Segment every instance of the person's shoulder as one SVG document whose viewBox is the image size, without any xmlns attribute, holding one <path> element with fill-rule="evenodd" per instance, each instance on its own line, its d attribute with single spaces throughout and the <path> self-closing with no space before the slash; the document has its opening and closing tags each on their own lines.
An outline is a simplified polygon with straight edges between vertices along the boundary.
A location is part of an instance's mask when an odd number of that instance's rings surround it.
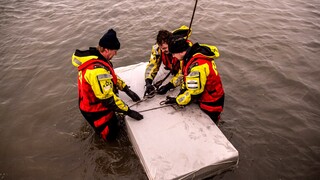
<svg viewBox="0 0 320 180">
<path fill-rule="evenodd" d="M 86 72 L 91 72 L 96 73 L 98 71 L 110 71 L 110 67 L 107 66 L 105 62 L 104 64 L 101 60 L 94 59 L 90 60 L 86 63 L 88 63 L 87 67 L 92 70 Z"/>
<path fill-rule="evenodd" d="M 161 52 L 160 49 L 159 45 L 157 43 L 153 45 L 152 48 L 152 53 L 157 54 L 155 55 L 160 55 Z"/>
<path fill-rule="evenodd" d="M 152 49 L 156 51 L 159 50 L 159 46 L 156 42 L 153 46 L 152 44 Z"/>
</svg>

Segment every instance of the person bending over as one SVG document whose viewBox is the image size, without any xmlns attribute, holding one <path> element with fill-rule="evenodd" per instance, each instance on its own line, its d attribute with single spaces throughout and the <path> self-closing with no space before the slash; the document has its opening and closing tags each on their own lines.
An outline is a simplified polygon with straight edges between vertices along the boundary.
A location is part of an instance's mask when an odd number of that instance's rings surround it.
<svg viewBox="0 0 320 180">
<path fill-rule="evenodd" d="M 186 106 L 192 102 L 199 104 L 200 108 L 217 124 L 220 118 L 220 115 L 223 110 L 224 102 L 224 91 L 220 76 L 217 69 L 214 59 L 219 57 L 218 49 L 214 46 L 204 44 L 194 43 L 191 48 L 182 36 L 173 36 L 169 42 L 169 50 L 175 58 L 183 60 L 183 66 L 182 70 L 183 76 L 184 81 L 180 92 L 177 97 L 167 97 L 166 104 L 177 104 L 182 106 Z"/>
<path fill-rule="evenodd" d="M 143 119 L 143 116 L 139 113 L 129 108 L 118 96 L 118 90 L 124 91 L 133 101 L 139 101 L 140 97 L 136 93 L 132 91 L 126 83 L 118 77 L 114 71 L 113 66 L 110 60 L 115 56 L 120 48 L 120 43 L 117 37 L 116 33 L 113 29 L 109 29 L 101 38 L 97 47 L 91 47 L 87 50 L 82 51 L 77 49 L 72 56 L 72 63 L 78 70 L 78 84 L 79 106 L 81 112 L 84 117 L 93 128 L 97 134 L 98 134 L 105 140 L 111 140 L 115 139 L 119 130 L 117 117 L 115 113 L 118 112 L 129 116 L 137 120 Z"/>
<path fill-rule="evenodd" d="M 186 38 L 191 35 L 191 31 L 188 27 L 184 25 L 172 32 L 165 30 L 160 30 L 156 38 L 156 44 L 152 46 L 151 54 L 150 59 L 145 71 L 145 88 L 146 86 L 145 94 L 149 97 L 153 97 L 156 91 L 159 94 L 164 94 L 168 91 L 178 86 L 182 83 L 181 65 L 178 59 L 174 58 L 168 49 L 168 42 L 169 38 L 173 35 L 180 35 Z M 154 82 L 153 81 L 158 73 L 159 69 L 162 64 L 165 66 L 164 68 L 169 71 L 166 77 L 171 73 L 173 76 L 169 83 L 159 87 L 165 79 L 161 79 L 160 81 Z M 191 47 L 191 41 L 188 41 Z"/>
</svg>

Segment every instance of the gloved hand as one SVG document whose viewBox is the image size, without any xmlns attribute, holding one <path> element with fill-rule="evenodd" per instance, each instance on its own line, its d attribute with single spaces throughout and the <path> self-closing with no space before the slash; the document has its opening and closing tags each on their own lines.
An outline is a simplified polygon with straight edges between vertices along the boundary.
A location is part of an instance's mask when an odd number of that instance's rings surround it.
<svg viewBox="0 0 320 180">
<path fill-rule="evenodd" d="M 127 115 L 132 118 L 136 120 L 140 120 L 143 119 L 143 115 L 142 115 L 138 112 L 130 109 L 127 111 Z"/>
<path fill-rule="evenodd" d="M 157 91 L 157 93 L 162 95 L 168 93 L 166 92 L 170 90 L 170 89 L 174 88 L 174 85 L 170 82 L 165 85 L 160 87 Z"/>
<path fill-rule="evenodd" d="M 150 79 L 146 79 L 146 86 L 145 84 L 146 88 L 145 93 L 147 95 L 153 95 L 155 93 L 155 89 L 153 85 L 152 84 L 152 80 Z"/>
<path fill-rule="evenodd" d="M 141 100 L 139 96 L 134 92 L 131 90 L 130 90 L 128 86 L 124 86 L 126 87 L 122 90 L 135 102 L 140 101 Z"/>
<path fill-rule="evenodd" d="M 167 96 L 165 102 L 164 100 L 164 104 L 177 104 L 176 99 L 177 98 L 173 97 Z"/>
</svg>

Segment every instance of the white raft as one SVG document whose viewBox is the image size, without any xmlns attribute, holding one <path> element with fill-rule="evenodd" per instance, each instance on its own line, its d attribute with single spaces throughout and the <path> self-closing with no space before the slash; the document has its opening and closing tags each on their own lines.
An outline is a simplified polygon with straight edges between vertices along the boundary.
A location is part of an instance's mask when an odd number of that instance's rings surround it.
<svg viewBox="0 0 320 180">
<path fill-rule="evenodd" d="M 144 117 L 142 121 L 137 121 L 129 117 L 125 118 L 128 131 L 129 137 L 149 179 L 151 180 L 186 179 L 200 179 L 219 174 L 234 167 L 238 164 L 239 156 L 238 152 L 219 129 L 208 116 L 201 111 L 197 105 L 193 104 L 177 110 L 170 106 L 152 110 L 144 111 L 152 108 L 160 107 L 160 101 L 164 100 L 167 95 L 176 96 L 179 90 L 177 89 L 164 95 L 157 95 L 151 99 L 144 101 L 132 106 L 131 108 L 138 111 L 143 111 L 141 113 Z M 144 74 L 147 63 L 140 63 L 138 64 L 124 67 L 116 68 L 115 71 L 141 98 L 143 97 L 145 81 Z M 120 96 L 129 106 L 135 104 L 126 95 L 120 92 Z M 159 72 L 155 81 L 162 79 L 168 72 L 162 69 Z M 170 75 L 167 80 L 171 79 Z"/>
</svg>

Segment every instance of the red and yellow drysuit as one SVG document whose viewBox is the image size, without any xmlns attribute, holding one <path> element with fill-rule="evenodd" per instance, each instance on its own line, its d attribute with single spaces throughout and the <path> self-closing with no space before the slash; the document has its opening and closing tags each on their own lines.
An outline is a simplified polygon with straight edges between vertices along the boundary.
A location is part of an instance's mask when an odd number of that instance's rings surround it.
<svg viewBox="0 0 320 180">
<path fill-rule="evenodd" d="M 124 113 L 128 111 L 128 106 L 118 97 L 117 93 L 118 89 L 121 90 L 127 86 L 115 73 L 112 66 L 111 62 L 105 59 L 99 52 L 96 48 L 91 48 L 85 51 L 76 50 L 72 57 L 72 64 L 78 68 L 78 87 L 79 103 L 79 107 L 82 113 L 86 119 L 89 123 L 102 138 L 106 140 L 107 136 L 114 130 L 110 127 L 115 126 L 117 120 L 115 116 L 115 112 L 124 112 Z"/>
<path fill-rule="evenodd" d="M 158 44 L 156 44 L 152 46 L 150 59 L 148 64 L 147 65 L 145 73 L 145 79 L 149 79 L 153 80 L 156 76 L 158 72 L 161 65 L 162 64 L 164 64 L 165 68 L 166 69 L 171 71 L 169 72 L 175 76 L 169 81 L 173 84 L 174 88 L 175 87 L 179 86 L 182 82 L 183 78 L 180 61 L 176 58 L 173 57 L 171 53 L 170 54 L 166 54 L 162 52 Z M 188 27 L 184 25 L 172 32 L 175 35 L 179 34 L 184 36 L 186 38 L 190 36 L 191 34 L 191 29 L 190 32 Z M 190 47 L 191 45 L 191 41 L 187 41 L 190 43 Z"/>
<path fill-rule="evenodd" d="M 199 105 L 201 109 L 209 115 L 214 122 L 218 122 L 220 114 L 223 110 L 224 100 L 224 90 L 222 84 L 214 59 L 219 57 L 218 49 L 214 46 L 196 43 L 189 49 L 184 57 L 183 75 L 184 79 L 184 83 L 181 91 L 179 95 L 177 96 L 176 101 L 179 105 L 186 105 L 195 100 Z"/>
</svg>

